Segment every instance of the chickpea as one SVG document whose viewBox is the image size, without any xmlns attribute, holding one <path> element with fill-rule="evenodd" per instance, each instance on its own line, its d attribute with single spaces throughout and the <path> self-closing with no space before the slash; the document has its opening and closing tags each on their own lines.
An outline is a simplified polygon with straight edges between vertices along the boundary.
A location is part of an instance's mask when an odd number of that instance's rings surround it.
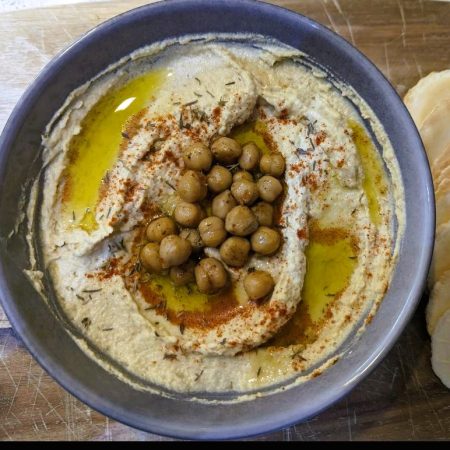
<svg viewBox="0 0 450 450">
<path fill-rule="evenodd" d="M 222 262 L 215 258 L 206 258 L 201 260 L 195 268 L 195 278 L 199 291 L 206 294 L 214 294 L 227 285 L 228 276 Z"/>
<path fill-rule="evenodd" d="M 234 174 L 233 177 L 233 182 L 240 181 L 244 179 L 250 181 L 254 181 L 253 177 L 251 173 L 244 170 L 243 171 L 239 171 Z"/>
<path fill-rule="evenodd" d="M 281 193 L 283 188 L 279 180 L 269 175 L 265 175 L 258 180 L 257 184 L 259 192 L 259 196 L 264 200 L 270 203 L 274 201 Z"/>
<path fill-rule="evenodd" d="M 257 199 L 259 194 L 257 185 L 253 181 L 249 181 L 245 179 L 241 179 L 243 180 L 233 182 L 231 186 L 231 192 L 236 200 L 240 204 L 248 205 L 254 203 Z"/>
<path fill-rule="evenodd" d="M 177 233 L 177 227 L 175 222 L 172 218 L 168 217 L 161 217 L 152 221 L 151 221 L 146 230 L 146 235 L 148 240 L 152 242 L 160 242 L 166 236 Z"/>
<path fill-rule="evenodd" d="M 206 197 L 207 193 L 207 189 L 206 180 L 202 173 L 191 170 L 187 170 L 184 174 L 180 179 L 178 183 L 178 187 L 177 191 L 181 198 L 185 201 L 190 203 L 194 203 L 202 200 Z"/>
<path fill-rule="evenodd" d="M 258 223 L 256 217 L 252 211 L 246 206 L 235 206 L 227 215 L 225 221 L 225 229 L 230 233 L 234 235 L 241 236 L 246 236 L 253 233 L 258 227 Z"/>
<path fill-rule="evenodd" d="M 266 202 L 259 202 L 251 208 L 253 212 L 257 218 L 259 225 L 269 227 L 273 225 L 273 221 L 274 209 L 272 205 Z"/>
<path fill-rule="evenodd" d="M 180 233 L 180 237 L 186 240 L 191 244 L 192 250 L 193 252 L 197 252 L 201 250 L 204 246 L 204 245 L 199 232 L 198 229 L 194 228 L 184 228 Z"/>
<path fill-rule="evenodd" d="M 281 238 L 279 233 L 275 230 L 271 228 L 265 226 L 261 226 L 255 231 L 251 237 L 251 243 L 253 251 L 260 254 L 265 255 L 270 255 L 276 252 L 280 246 L 281 242 Z"/>
<path fill-rule="evenodd" d="M 257 167 L 260 160 L 261 154 L 260 150 L 255 143 L 249 142 L 243 146 L 241 157 L 239 159 L 239 163 L 241 168 L 245 170 L 252 170 Z"/>
<path fill-rule="evenodd" d="M 214 193 L 219 193 L 229 188 L 232 182 L 232 175 L 230 171 L 224 167 L 219 165 L 215 165 L 211 170 L 207 176 L 207 180 L 208 188 Z"/>
<path fill-rule="evenodd" d="M 198 229 L 202 240 L 205 246 L 212 247 L 216 247 L 220 245 L 226 238 L 227 233 L 224 227 L 224 221 L 219 218 L 214 216 L 210 216 L 202 220 L 199 225 Z"/>
<path fill-rule="evenodd" d="M 174 211 L 174 217 L 177 222 L 181 225 L 187 227 L 196 227 L 204 217 L 204 212 L 198 204 L 185 202 L 182 201 L 177 204 Z"/>
<path fill-rule="evenodd" d="M 271 275 L 264 271 L 255 271 L 246 275 L 243 282 L 245 291 L 251 300 L 258 300 L 263 298 L 267 296 L 273 289 L 275 284 L 273 279 Z"/>
<path fill-rule="evenodd" d="M 203 171 L 207 171 L 211 167 L 213 156 L 209 148 L 205 145 L 201 143 L 195 143 L 190 146 L 184 150 L 183 155 L 183 159 L 187 168 L 194 170 Z"/>
<path fill-rule="evenodd" d="M 220 248 L 220 254 L 221 258 L 227 265 L 235 267 L 240 267 L 244 266 L 248 259 L 249 254 L 250 250 L 250 244 L 247 239 L 240 237 L 233 236 L 224 241 Z"/>
<path fill-rule="evenodd" d="M 242 153 L 242 149 L 239 143 L 233 139 L 226 137 L 221 137 L 214 141 L 211 147 L 211 150 L 216 159 L 222 163 L 226 164 L 230 164 L 236 161 L 240 157 Z"/>
<path fill-rule="evenodd" d="M 160 248 L 159 244 L 154 242 L 147 243 L 141 250 L 139 257 L 141 263 L 146 270 L 152 273 L 160 274 L 163 270 L 162 263 L 159 253 Z"/>
<path fill-rule="evenodd" d="M 262 157 L 260 161 L 260 169 L 262 173 L 276 177 L 280 177 L 283 173 L 285 169 L 285 162 L 284 158 L 281 154 L 277 153 L 273 153 L 271 154 L 267 154 Z"/>
<path fill-rule="evenodd" d="M 169 273 L 170 278 L 176 286 L 180 286 L 185 285 L 194 281 L 195 280 L 194 271 L 194 262 L 189 260 L 185 263 L 181 265 L 177 266 L 171 267 Z"/>
<path fill-rule="evenodd" d="M 159 253 L 162 263 L 163 268 L 167 268 L 180 265 L 187 261 L 191 253 L 192 249 L 190 243 L 186 240 L 176 235 L 171 235 L 164 238 L 161 242 L 160 246 Z"/>
<path fill-rule="evenodd" d="M 225 190 L 214 198 L 212 201 L 212 215 L 216 216 L 223 220 L 225 219 L 228 212 L 236 206 L 238 205 L 230 190 Z"/>
</svg>

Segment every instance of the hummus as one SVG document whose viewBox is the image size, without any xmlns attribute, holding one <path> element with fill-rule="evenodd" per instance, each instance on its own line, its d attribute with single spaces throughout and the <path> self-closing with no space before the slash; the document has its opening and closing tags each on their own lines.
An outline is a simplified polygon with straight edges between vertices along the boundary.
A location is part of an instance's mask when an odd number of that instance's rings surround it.
<svg viewBox="0 0 450 450">
<path fill-rule="evenodd" d="M 254 36 L 202 36 L 140 49 L 74 91 L 54 117 L 43 136 L 44 172 L 34 188 L 42 191 L 42 204 L 38 205 L 34 194 L 28 212 L 38 214 L 38 226 L 30 231 L 31 250 L 41 253 L 44 267 L 33 262 L 29 275 L 47 297 L 52 291 L 70 332 L 81 348 L 109 370 L 138 387 L 169 393 L 183 392 L 201 399 L 202 394 L 230 394 L 236 401 L 308 380 L 338 360 L 344 340 L 358 335 L 370 321 L 389 285 L 404 225 L 402 184 L 393 150 L 377 118 L 352 89 L 330 78 L 326 72 L 310 63 L 308 57 L 294 49 Z M 200 293 L 195 285 L 175 287 L 166 276 L 143 273 L 138 256 L 147 222 L 160 214 L 172 215 L 178 199 L 174 187 L 185 169 L 181 149 L 197 141 L 208 144 L 219 135 L 232 137 L 242 144 L 253 140 L 264 152 L 279 151 L 285 159 L 284 194 L 277 207 L 276 224 L 284 244 L 274 256 L 252 256 L 245 267 L 228 269 L 232 282 L 227 290 L 211 297 Z M 261 269 L 271 274 L 276 285 L 269 299 L 261 303 L 249 301 L 242 286 L 242 274 Z M 205 255 L 217 257 L 217 249 L 205 248 Z"/>
</svg>

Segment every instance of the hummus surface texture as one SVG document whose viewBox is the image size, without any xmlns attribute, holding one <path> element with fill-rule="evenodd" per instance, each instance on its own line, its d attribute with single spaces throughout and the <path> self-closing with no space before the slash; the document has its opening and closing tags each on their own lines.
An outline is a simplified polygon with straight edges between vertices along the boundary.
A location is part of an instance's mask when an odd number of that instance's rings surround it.
<svg viewBox="0 0 450 450">
<path fill-rule="evenodd" d="M 191 394 L 231 393 L 239 400 L 310 379 L 338 360 L 343 341 L 362 332 L 373 316 L 389 286 L 404 226 L 403 189 L 393 150 L 377 118 L 351 88 L 329 79 L 324 71 L 310 64 L 307 56 L 290 47 L 255 36 L 202 36 L 140 49 L 74 91 L 50 123 L 43 138 L 45 170 L 35 189 L 42 189 L 42 205 L 33 200 L 29 209 L 38 215 L 38 227 L 30 231 L 46 267 L 33 264 L 29 273 L 37 285 L 44 278 L 51 284 L 62 313 L 77 332 L 72 334 L 81 348 L 114 373 L 139 388 Z M 139 251 L 148 221 L 161 214 L 172 215 L 178 200 L 174 187 L 185 169 L 181 150 L 196 141 L 209 145 L 217 136 L 231 136 L 242 144 L 253 140 L 264 152 L 279 151 L 286 160 L 283 197 L 277 206 L 276 225 L 284 240 L 281 249 L 273 256 L 253 256 L 242 269 L 227 267 L 232 283 L 226 291 L 210 296 L 200 293 L 195 285 L 175 287 L 166 276 L 146 274 L 139 265 Z M 242 286 L 243 275 L 254 269 L 268 271 L 276 282 L 270 298 L 263 302 L 250 302 Z M 204 254 L 217 257 L 217 249 L 205 248 Z"/>
</svg>

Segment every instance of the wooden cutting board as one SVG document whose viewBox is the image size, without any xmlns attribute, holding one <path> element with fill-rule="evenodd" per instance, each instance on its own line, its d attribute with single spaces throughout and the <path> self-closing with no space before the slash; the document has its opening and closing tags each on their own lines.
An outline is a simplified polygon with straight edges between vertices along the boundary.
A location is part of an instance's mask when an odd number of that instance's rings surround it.
<svg viewBox="0 0 450 450">
<path fill-rule="evenodd" d="M 384 362 L 342 401 L 305 423 L 258 438 L 264 440 L 350 440 L 371 439 L 376 440 L 423 439 L 450 440 L 450 393 L 431 372 L 429 339 L 425 329 L 424 298 L 415 316 Z M 400 95 L 430 71 L 450 68 L 450 3 L 442 1 L 390 0 L 304 0 L 279 0 L 271 2 L 309 16 L 340 34 L 367 55 L 382 71 L 392 83 Z M 9 323 L 0 308 L 0 341 L 0 439 L 29 440 L 157 440 L 165 438 L 138 431 L 113 421 L 90 409 L 61 388 L 36 363 L 9 327 Z M 124 11 L 151 2 L 139 0 L 96 1 L 37 9 L 30 9 L 0 14 L 0 130 L 23 91 L 45 64 L 57 53 L 95 25 Z"/>
</svg>

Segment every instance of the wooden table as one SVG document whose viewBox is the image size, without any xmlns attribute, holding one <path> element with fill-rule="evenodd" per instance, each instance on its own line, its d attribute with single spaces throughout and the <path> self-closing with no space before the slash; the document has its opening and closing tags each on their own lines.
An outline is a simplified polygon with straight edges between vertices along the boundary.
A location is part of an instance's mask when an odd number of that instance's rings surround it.
<svg viewBox="0 0 450 450">
<path fill-rule="evenodd" d="M 345 398 L 324 412 L 304 423 L 258 438 L 267 440 L 450 440 L 450 393 L 433 374 L 430 364 L 430 341 L 425 329 L 424 308 L 427 300 L 424 296 L 414 317 L 386 359 L 355 389 Z M 278 4 L 309 16 L 340 34 L 365 53 L 387 75 L 401 96 L 421 77 L 432 71 L 450 68 L 450 3 L 433 1 L 393 0 L 348 0 L 318 1 L 277 0 Z M 136 430 L 109 419 L 89 408 L 64 390 L 35 362 L 0 311 L 0 440 L 167 440 L 161 437 Z M 140 0 L 106 1 L 20 11 L 0 14 L 0 129 L 20 95 L 36 74 L 55 54 L 91 27 L 121 12 L 146 3 Z"/>
</svg>

